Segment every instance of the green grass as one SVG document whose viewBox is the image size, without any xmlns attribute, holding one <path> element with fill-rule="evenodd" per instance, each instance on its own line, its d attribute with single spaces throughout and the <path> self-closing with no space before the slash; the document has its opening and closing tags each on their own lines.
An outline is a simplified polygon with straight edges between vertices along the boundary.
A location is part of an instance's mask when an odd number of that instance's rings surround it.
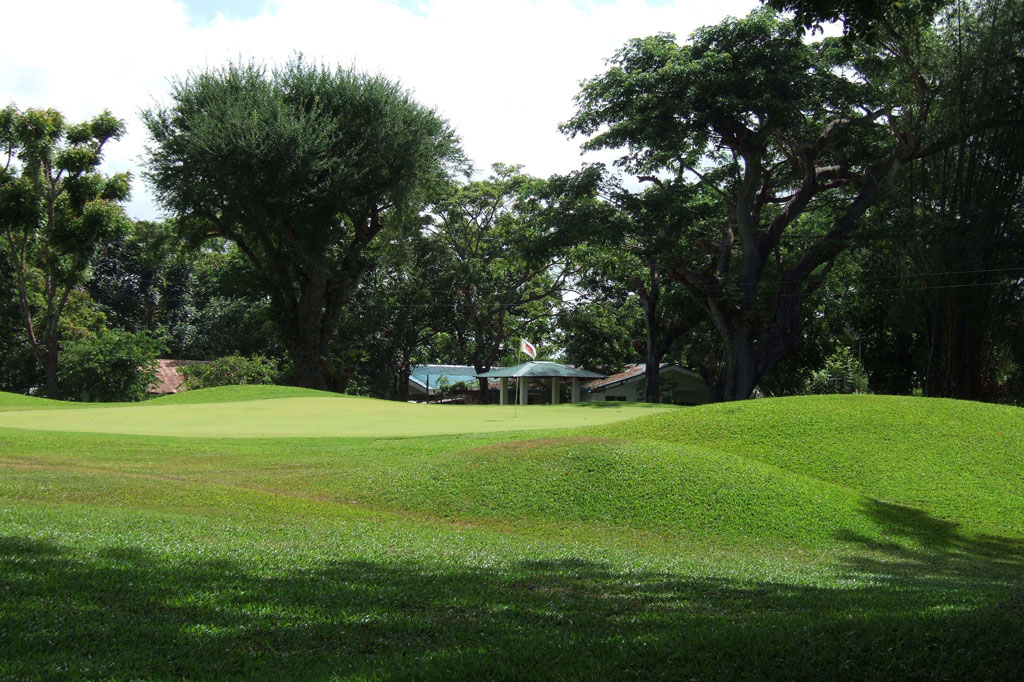
<svg viewBox="0 0 1024 682">
<path fill-rule="evenodd" d="M 298 387 L 284 386 L 249 385 L 227 386 L 188 391 L 157 397 L 139 405 L 151 406 L 156 405 L 235 402 L 255 400 L 306 397 L 352 399 L 352 396 L 339 396 L 338 394 Z"/>
<path fill-rule="evenodd" d="M 269 438 L 306 437 L 370 437 L 385 433 L 394 436 L 410 436 L 561 428 L 602 424 L 678 408 L 622 403 L 565 404 L 556 406 L 440 405 L 411 404 L 277 387 L 236 387 L 189 392 L 129 405 L 107 405 L 94 409 L 69 411 L 57 408 L 53 401 L 20 397 L 8 402 L 13 408 L 0 412 L 0 427 L 53 431 L 135 434 L 190 437 Z M 36 403 L 41 409 L 30 409 Z"/>
<path fill-rule="evenodd" d="M 19 411 L 1 415 L 22 427 L 50 419 L 108 413 L 143 423 L 178 407 L 206 408 L 188 418 L 220 423 L 248 402 L 276 406 L 277 421 L 332 400 L 328 413 L 370 419 L 376 409 L 397 420 L 415 410 L 427 433 L 460 432 L 412 438 L 405 423 L 364 437 L 349 423 L 345 437 L 232 438 L 237 423 L 202 438 L 117 433 L 118 420 L 92 422 L 107 433 L 0 427 L 0 679 L 750 679 L 1012 679 L 1024 672 L 1024 447 L 1024 410 L 961 402 L 859 396 L 771 400 L 690 409 L 606 411 L 617 419 L 640 413 L 640 419 L 590 426 L 575 415 L 606 414 L 601 408 L 569 408 L 553 420 L 572 429 L 494 431 L 470 408 L 393 405 L 365 399 L 284 395 L 241 387 L 159 399 L 137 407 Z M 0 397 L 0 406 L 33 403 Z"/>
<path fill-rule="evenodd" d="M 726 453 L 864 493 L 870 497 L 911 507 L 953 522 L 962 523 L 994 533 L 1021 533 L 1024 521 L 1024 409 L 961 401 L 882 396 L 819 396 L 756 401 L 708 406 L 689 412 L 683 420 L 670 415 L 609 427 L 593 432 L 641 440 L 684 442 L 690 447 Z"/>
</svg>

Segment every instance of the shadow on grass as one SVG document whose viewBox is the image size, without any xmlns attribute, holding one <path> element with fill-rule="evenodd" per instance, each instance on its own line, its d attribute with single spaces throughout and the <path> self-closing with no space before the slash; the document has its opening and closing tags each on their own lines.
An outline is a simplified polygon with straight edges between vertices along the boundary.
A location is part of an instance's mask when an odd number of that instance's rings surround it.
<svg viewBox="0 0 1024 682">
<path fill-rule="evenodd" d="M 176 561 L 138 549 L 111 548 L 88 556 L 52 543 L 18 537 L 0 538 L 0 678 L 7 679 L 458 679 L 812 679 L 1011 679 L 1024 670 L 1019 584 L 905 577 L 896 588 L 864 581 L 839 588 L 711 578 L 689 578 L 663 572 L 621 571 L 603 563 L 581 559 L 530 560 L 497 567 L 435 565 L 403 560 L 322 562 L 306 569 L 273 569 L 226 559 Z"/>
<path fill-rule="evenodd" d="M 906 575 L 938 575 L 946 577 L 1004 579 L 1019 582 L 1024 574 L 1024 539 L 985 535 L 968 536 L 960 531 L 960 524 L 936 518 L 920 509 L 870 499 L 862 509 L 863 513 L 873 520 L 889 540 L 882 542 L 857 534 L 845 531 L 837 534 L 837 539 L 864 547 L 871 551 L 866 555 L 853 556 L 845 559 L 847 566 L 857 572 L 876 576 L 895 573 Z"/>
</svg>

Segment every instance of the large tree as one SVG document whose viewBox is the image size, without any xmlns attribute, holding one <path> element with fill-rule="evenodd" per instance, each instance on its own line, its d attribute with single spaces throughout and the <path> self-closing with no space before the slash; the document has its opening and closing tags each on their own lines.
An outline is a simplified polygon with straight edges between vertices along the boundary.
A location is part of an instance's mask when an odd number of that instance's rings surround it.
<svg viewBox="0 0 1024 682">
<path fill-rule="evenodd" d="M 18 298 L 21 320 L 34 357 L 45 372 L 45 394 L 52 398 L 60 398 L 59 373 L 61 319 L 75 290 L 82 284 L 97 246 L 129 227 L 120 204 L 130 193 L 130 176 L 126 173 L 107 177 L 99 172 L 104 145 L 123 136 L 125 124 L 107 111 L 83 123 L 69 124 L 57 110 L 28 109 L 21 112 L 11 105 L 0 112 L 0 160 L 5 164 L 0 169 L 0 238 L 4 240 Z"/>
<path fill-rule="evenodd" d="M 458 360 L 472 364 L 477 372 L 487 372 L 501 358 L 518 347 L 517 335 L 526 335 L 552 321 L 570 270 L 568 250 L 553 248 L 551 236 L 558 209 L 547 198 L 549 191 L 546 181 L 523 174 L 518 167 L 496 164 L 490 178 L 454 186 L 435 207 L 436 219 L 431 228 L 432 237 L 447 254 L 446 267 L 435 284 L 448 297 L 450 312 L 444 311 L 444 329 L 450 333 Z M 487 380 L 480 379 L 480 394 L 483 400 L 487 395 Z"/>
<path fill-rule="evenodd" d="M 399 240 L 383 240 L 368 254 L 374 264 L 364 278 L 359 297 L 345 310 L 337 341 L 331 346 L 331 356 L 343 367 L 346 383 L 345 390 L 404 401 L 408 399 L 409 378 L 413 364 L 425 361 L 430 343 L 446 323 L 450 307 L 450 296 L 437 285 L 447 266 L 447 250 L 423 231 Z"/>
<path fill-rule="evenodd" d="M 803 345 L 808 304 L 870 207 L 876 206 L 908 165 L 950 144 L 951 137 L 933 129 L 929 114 L 941 92 L 932 63 L 938 39 L 926 14 L 913 14 L 914 22 L 893 16 L 903 31 L 886 35 L 885 40 L 853 34 L 811 42 L 804 39 L 803 25 L 761 9 L 748 16 L 698 30 L 686 45 L 665 34 L 632 41 L 616 54 L 607 72 L 585 83 L 577 99 L 580 111 L 563 127 L 567 133 L 589 136 L 584 148 L 627 149 L 619 164 L 629 172 L 658 177 L 664 184 L 699 184 L 720 198 L 719 220 L 689 230 L 686 247 L 674 253 L 673 274 L 703 302 L 721 339 L 723 361 L 714 383 L 718 400 L 747 399 L 763 375 Z"/>
<path fill-rule="evenodd" d="M 931 112 L 936 124 L 949 131 L 956 141 L 922 162 L 904 176 L 867 226 L 890 235 L 884 248 L 873 248 L 865 259 L 866 276 L 859 289 L 864 302 L 859 322 L 871 346 L 867 364 L 892 374 L 904 368 L 892 365 L 886 346 L 902 349 L 904 364 L 919 378 L 924 395 L 987 400 L 1007 399 L 1014 374 L 1020 377 L 1024 347 L 1015 339 L 1022 315 L 1024 246 L 1024 142 L 1018 128 L 982 126 L 994 113 L 1020 112 L 1024 91 L 1024 32 L 1024 1 L 1003 0 L 981 3 L 960 2 L 945 18 L 952 48 L 941 55 L 948 65 L 942 70 L 956 76 L 945 83 L 946 94 Z M 897 345 L 887 341 L 894 333 L 902 337 Z"/>
<path fill-rule="evenodd" d="M 148 110 L 143 116 L 152 138 L 147 176 L 163 205 L 178 217 L 181 230 L 190 237 L 219 236 L 234 242 L 248 260 L 253 281 L 269 297 L 277 330 L 294 363 L 295 382 L 318 390 L 338 388 L 338 377 L 327 357 L 345 306 L 367 267 L 366 250 L 386 227 L 398 234 L 420 227 L 420 211 L 463 158 L 457 138 L 443 117 L 416 102 L 401 86 L 382 77 L 312 65 L 297 57 L 278 70 L 252 64 L 233 64 L 191 75 L 174 83 L 172 104 Z"/>
<path fill-rule="evenodd" d="M 700 307 L 690 294 L 670 276 L 672 258 L 686 232 L 684 228 L 698 222 L 710 208 L 693 187 L 678 183 L 666 183 L 654 176 L 641 178 L 650 185 L 642 191 L 627 190 L 615 176 L 609 177 L 602 165 L 593 165 L 565 178 L 555 178 L 551 181 L 575 203 L 575 210 L 560 224 L 563 240 L 583 242 L 589 246 L 580 250 L 580 275 L 575 283 L 592 302 L 617 301 L 624 305 L 638 305 L 643 323 L 641 333 L 636 335 L 633 356 L 643 357 L 645 366 L 645 402 L 661 402 L 660 373 L 661 363 L 670 350 L 701 318 Z M 601 196 L 601 201 L 588 202 L 594 196 Z"/>
<path fill-rule="evenodd" d="M 898 48 L 900 35 L 912 27 L 919 27 L 930 20 L 942 7 L 950 5 L 955 0 L 864 0 L 762 0 L 763 4 L 780 11 L 791 11 L 797 23 L 809 29 L 820 30 L 823 24 L 830 22 L 841 22 L 846 33 L 889 41 L 892 46 Z"/>
</svg>

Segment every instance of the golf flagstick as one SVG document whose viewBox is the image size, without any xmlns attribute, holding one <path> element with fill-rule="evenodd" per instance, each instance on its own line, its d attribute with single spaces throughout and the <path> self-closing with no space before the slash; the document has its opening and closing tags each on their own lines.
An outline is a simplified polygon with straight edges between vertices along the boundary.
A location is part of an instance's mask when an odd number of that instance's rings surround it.
<svg viewBox="0 0 1024 682">
<path fill-rule="evenodd" d="M 516 388 L 517 394 L 514 400 L 514 420 L 517 416 L 517 411 L 519 400 L 519 394 L 521 390 L 519 383 L 522 379 L 522 377 L 517 377 L 517 383 Z M 522 348 L 520 344 L 520 349 L 517 357 L 521 362 L 522 353 Z M 522 364 L 522 362 L 516 364 Z"/>
</svg>

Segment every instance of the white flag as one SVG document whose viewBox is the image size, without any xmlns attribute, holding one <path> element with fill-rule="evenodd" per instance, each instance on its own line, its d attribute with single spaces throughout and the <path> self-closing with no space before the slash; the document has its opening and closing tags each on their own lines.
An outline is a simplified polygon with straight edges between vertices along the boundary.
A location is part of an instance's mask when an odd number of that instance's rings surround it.
<svg viewBox="0 0 1024 682">
<path fill-rule="evenodd" d="M 520 351 L 524 353 L 530 357 L 530 358 L 535 360 L 537 354 L 536 347 L 525 339 L 521 338 Z"/>
</svg>

